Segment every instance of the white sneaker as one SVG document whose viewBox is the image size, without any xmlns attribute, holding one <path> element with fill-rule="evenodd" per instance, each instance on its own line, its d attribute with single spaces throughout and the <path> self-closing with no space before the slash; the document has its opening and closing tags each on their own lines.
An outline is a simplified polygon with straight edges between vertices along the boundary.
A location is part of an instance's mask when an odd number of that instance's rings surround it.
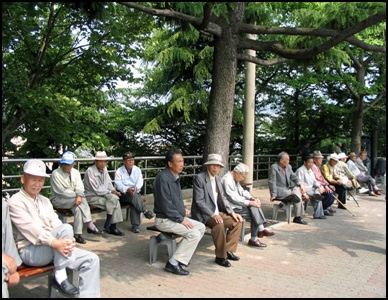
<svg viewBox="0 0 388 300">
<path fill-rule="evenodd" d="M 363 187 L 362 186 L 359 190 L 359 192 L 360 194 L 369 193 L 369 189 L 367 189 Z"/>
</svg>

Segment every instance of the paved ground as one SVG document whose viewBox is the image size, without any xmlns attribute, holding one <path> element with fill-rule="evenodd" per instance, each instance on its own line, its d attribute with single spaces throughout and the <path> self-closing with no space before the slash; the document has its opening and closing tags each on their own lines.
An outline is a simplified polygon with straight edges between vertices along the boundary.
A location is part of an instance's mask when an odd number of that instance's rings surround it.
<svg viewBox="0 0 388 300">
<path fill-rule="evenodd" d="M 232 262 L 232 268 L 224 268 L 214 263 L 214 248 L 210 233 L 205 234 L 198 247 L 188 268 L 190 276 L 179 276 L 165 272 L 163 268 L 167 260 L 167 251 L 165 246 L 160 246 L 157 262 L 152 267 L 149 263 L 149 238 L 153 233 L 145 229 L 153 220 L 145 220 L 141 227 L 141 233 L 135 234 L 129 231 L 130 226 L 129 222 L 124 222 L 118 227 L 126 233 L 124 237 L 107 236 L 96 237 L 86 233 L 87 244 L 78 246 L 93 251 L 99 255 L 101 262 L 101 297 L 108 298 L 200 298 L 238 297 L 251 298 L 257 297 L 282 298 L 386 298 L 386 203 L 385 196 L 373 197 L 366 195 L 358 195 L 359 208 L 354 201 L 348 202 L 348 207 L 355 216 L 344 210 L 337 209 L 337 213 L 326 220 L 312 220 L 312 206 L 308 207 L 305 218 L 309 225 L 286 224 L 284 213 L 279 213 L 279 223 L 270 226 L 276 235 L 260 239 L 268 244 L 267 248 L 253 248 L 246 245 L 250 230 L 246 228 L 245 242 L 240 243 L 236 254 L 241 257 L 240 261 Z M 10 297 L 31 298 L 47 296 L 47 284 L 46 277 L 42 277 L 10 289 Z M 269 220 L 272 216 L 272 205 L 269 201 L 268 188 L 255 188 L 252 193 L 261 198 L 265 215 Z M 97 225 L 101 228 L 106 217 L 102 214 L 97 216 Z"/>
</svg>

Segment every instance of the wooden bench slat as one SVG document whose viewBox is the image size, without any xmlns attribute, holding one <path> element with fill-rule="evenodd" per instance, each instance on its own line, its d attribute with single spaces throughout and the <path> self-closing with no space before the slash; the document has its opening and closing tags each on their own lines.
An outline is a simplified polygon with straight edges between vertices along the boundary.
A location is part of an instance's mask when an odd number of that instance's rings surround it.
<svg viewBox="0 0 388 300">
<path fill-rule="evenodd" d="M 24 265 L 19 266 L 17 269 L 20 279 L 22 279 L 37 275 L 41 275 L 50 271 L 53 271 L 55 268 L 53 264 L 49 264 L 51 265 L 48 265 L 40 267 L 32 267 Z"/>
</svg>

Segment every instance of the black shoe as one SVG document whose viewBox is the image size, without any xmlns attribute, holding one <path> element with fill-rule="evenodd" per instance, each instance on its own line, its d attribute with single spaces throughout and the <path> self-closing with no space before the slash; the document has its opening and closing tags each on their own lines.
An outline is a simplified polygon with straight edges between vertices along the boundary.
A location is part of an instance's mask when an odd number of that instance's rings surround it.
<svg viewBox="0 0 388 300">
<path fill-rule="evenodd" d="M 295 217 L 293 220 L 294 223 L 296 223 L 305 225 L 309 224 L 300 217 Z"/>
<path fill-rule="evenodd" d="M 235 255 L 231 252 L 227 252 L 227 258 L 230 260 L 237 261 L 241 258 Z"/>
<path fill-rule="evenodd" d="M 294 194 L 292 194 L 288 196 L 283 199 L 283 202 L 287 203 L 288 202 L 294 203 L 298 203 L 300 202 L 300 198 L 296 195 Z"/>
<path fill-rule="evenodd" d="M 331 213 L 336 213 L 336 210 L 330 207 L 326 209 Z"/>
<path fill-rule="evenodd" d="M 86 244 L 86 242 L 82 236 L 83 235 L 78 235 L 74 236 L 74 237 L 77 243 L 84 244 Z"/>
<path fill-rule="evenodd" d="M 315 194 L 311 197 L 316 201 L 320 201 L 324 199 L 324 198 L 325 197 L 320 194 Z"/>
<path fill-rule="evenodd" d="M 152 219 L 155 215 L 152 211 L 148 210 L 147 209 L 144 213 L 144 216 L 148 219 Z"/>
<path fill-rule="evenodd" d="M 325 216 L 314 217 L 314 219 L 326 219 L 328 218 L 324 215 Z"/>
<path fill-rule="evenodd" d="M 324 210 L 324 215 L 327 216 L 331 216 L 335 215 L 328 210 L 328 209 L 326 210 Z"/>
<path fill-rule="evenodd" d="M 229 261 L 225 258 L 220 258 L 216 257 L 215 260 L 216 263 L 221 266 L 226 267 L 231 267 L 231 265 Z"/>
<path fill-rule="evenodd" d="M 79 288 L 78 288 L 71 283 L 67 277 L 60 285 L 57 281 L 54 275 L 52 281 L 52 282 L 55 287 L 59 290 L 59 292 L 66 296 L 75 296 L 79 295 Z"/>
<path fill-rule="evenodd" d="M 177 275 L 188 275 L 189 273 L 189 271 L 182 269 L 182 268 L 179 263 L 175 266 L 173 265 L 168 261 L 164 269 L 165 270 L 169 272 L 173 273 Z"/>
<path fill-rule="evenodd" d="M 93 230 L 89 228 L 87 228 L 87 233 L 99 235 L 103 233 L 101 232 L 96 226 Z"/>
<path fill-rule="evenodd" d="M 112 229 L 111 227 L 109 230 L 110 231 L 106 231 L 107 233 L 118 236 L 125 236 L 123 235 L 125 234 L 116 228 Z"/>
<path fill-rule="evenodd" d="M 138 227 L 138 225 L 132 225 L 132 232 L 135 233 L 139 233 L 140 231 Z"/>
</svg>

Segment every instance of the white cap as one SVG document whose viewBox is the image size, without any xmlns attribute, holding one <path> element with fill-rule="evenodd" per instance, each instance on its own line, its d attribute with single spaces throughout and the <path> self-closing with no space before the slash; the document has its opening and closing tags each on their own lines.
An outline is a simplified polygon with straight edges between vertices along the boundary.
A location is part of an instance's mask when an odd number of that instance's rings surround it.
<svg viewBox="0 0 388 300">
<path fill-rule="evenodd" d="M 25 173 L 32 175 L 44 177 L 50 177 L 50 175 L 46 174 L 46 166 L 44 162 L 40 160 L 36 159 L 30 159 L 24 164 L 23 171 Z"/>
</svg>

